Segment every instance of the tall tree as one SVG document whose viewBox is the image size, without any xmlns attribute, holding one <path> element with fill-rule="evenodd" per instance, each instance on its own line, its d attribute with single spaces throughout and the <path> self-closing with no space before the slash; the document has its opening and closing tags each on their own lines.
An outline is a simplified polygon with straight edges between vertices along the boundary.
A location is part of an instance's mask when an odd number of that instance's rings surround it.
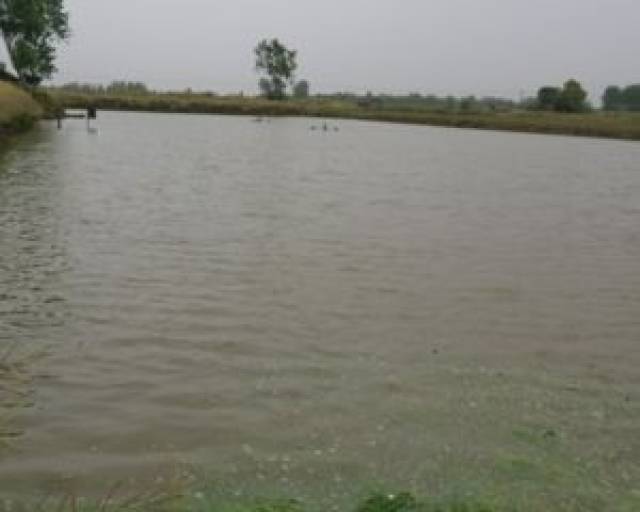
<svg viewBox="0 0 640 512">
<path fill-rule="evenodd" d="M 573 79 L 569 79 L 565 84 L 556 104 L 556 110 L 562 112 L 574 113 L 583 112 L 587 109 L 587 105 L 586 101 L 587 97 L 587 93 L 579 82 Z"/>
<path fill-rule="evenodd" d="M 42 80 L 50 77 L 56 70 L 54 63 L 56 54 L 56 43 L 67 38 L 69 34 L 68 14 L 64 7 L 64 0 L 0 0 L 0 29 L 14 68 L 23 82 L 29 85 L 38 85 Z"/>
<path fill-rule="evenodd" d="M 261 93 L 264 97 L 270 98 L 273 96 L 273 92 L 272 83 L 270 79 L 263 77 L 259 79 L 259 86 Z"/>
<path fill-rule="evenodd" d="M 617 86 L 608 86 L 602 98 L 603 105 L 603 109 L 608 111 L 618 110 L 623 108 L 622 94 L 622 90 Z"/>
<path fill-rule="evenodd" d="M 300 80 L 294 85 L 293 89 L 293 93 L 294 97 L 302 99 L 308 98 L 310 94 L 310 83 L 306 80 Z"/>
<path fill-rule="evenodd" d="M 636 84 L 628 86 L 623 90 L 622 95 L 622 101 L 624 106 L 627 110 L 636 111 L 640 111 L 640 84 Z"/>
<path fill-rule="evenodd" d="M 273 39 L 269 41 L 265 39 L 258 44 L 254 51 L 256 59 L 256 70 L 267 75 L 270 87 L 265 87 L 264 78 L 260 82 L 260 86 L 264 93 L 271 99 L 275 99 L 280 100 L 285 98 L 288 84 L 293 84 L 295 71 L 297 67 L 296 59 L 297 55 L 296 51 L 290 50 L 277 39 Z"/>
<path fill-rule="evenodd" d="M 538 103 L 539 108 L 546 110 L 554 110 L 559 99 L 561 94 L 561 89 L 556 87 L 546 86 L 539 89 L 537 97 Z"/>
</svg>

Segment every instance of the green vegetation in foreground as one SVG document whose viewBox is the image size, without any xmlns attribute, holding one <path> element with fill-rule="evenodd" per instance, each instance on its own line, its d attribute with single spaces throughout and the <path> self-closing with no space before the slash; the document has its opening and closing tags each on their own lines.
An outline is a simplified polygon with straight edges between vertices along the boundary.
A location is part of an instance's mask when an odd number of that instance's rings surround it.
<svg viewBox="0 0 640 512">
<path fill-rule="evenodd" d="M 565 114 L 554 112 L 526 111 L 516 110 L 509 112 L 450 112 L 434 110 L 420 110 L 380 108 L 373 106 L 361 106 L 353 102 L 334 99 L 312 98 L 305 100 L 271 101 L 264 98 L 233 96 L 219 96 L 209 93 L 202 94 L 184 93 L 154 93 L 139 95 L 81 94 L 66 92 L 56 89 L 49 92 L 59 104 L 66 108 L 84 108 L 91 105 L 103 110 L 113 110 L 176 113 L 223 114 L 266 116 L 301 116 L 352 119 L 450 127 L 509 131 L 611 138 L 631 140 L 640 140 L 640 114 L 619 112 L 615 113 L 594 112 L 577 114 Z"/>
<path fill-rule="evenodd" d="M 50 510 L 61 512 L 304 512 L 320 510 L 338 512 L 517 512 L 521 509 L 494 504 L 489 501 L 475 500 L 471 498 L 417 499 L 411 493 L 403 492 L 398 494 L 376 493 L 362 500 L 358 505 L 350 507 L 334 507 L 318 509 L 294 499 L 270 500 L 260 500 L 234 503 L 210 498 L 198 492 L 194 498 L 174 497 L 165 493 L 144 493 L 128 496 L 118 496 L 117 489 L 113 489 L 102 498 L 91 501 L 71 495 L 62 498 L 40 501 L 37 507 L 24 506 L 14 502 L 0 502 L 0 512 L 30 512 Z M 638 510 L 634 504 L 624 508 L 604 508 L 600 510 L 614 510 L 618 512 L 630 512 Z M 554 508 L 543 507 L 528 510 L 539 512 L 554 512 Z"/>
<path fill-rule="evenodd" d="M 303 503 L 292 499 L 255 501 L 235 504 L 223 501 L 210 501 L 204 494 L 196 493 L 197 497 L 189 500 L 164 493 L 145 493 L 129 496 L 119 496 L 116 487 L 102 498 L 90 501 L 71 495 L 56 499 L 41 501 L 35 509 L 15 503 L 9 503 L 10 510 L 26 512 L 38 510 L 56 510 L 60 512 L 228 512 L 304 512 L 308 510 Z M 356 506 L 345 509 L 345 512 L 499 512 L 492 505 L 479 502 L 453 499 L 441 500 L 418 500 L 412 494 L 404 492 L 397 494 L 376 493 L 371 495 Z M 0 502 L 0 512 L 8 512 L 7 503 Z M 336 512 L 343 509 L 334 508 Z"/>
<path fill-rule="evenodd" d="M 37 119 L 42 115 L 43 111 L 41 107 L 30 94 L 13 84 L 6 82 L 0 82 L 0 138 L 8 134 L 20 132 L 30 128 Z"/>
</svg>

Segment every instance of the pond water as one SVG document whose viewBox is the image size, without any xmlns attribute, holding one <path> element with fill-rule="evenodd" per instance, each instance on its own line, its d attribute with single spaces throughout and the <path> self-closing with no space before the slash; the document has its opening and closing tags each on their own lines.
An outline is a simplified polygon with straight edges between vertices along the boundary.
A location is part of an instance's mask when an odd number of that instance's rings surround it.
<svg viewBox="0 0 640 512">
<path fill-rule="evenodd" d="M 0 352 L 15 346 L 12 357 L 40 355 L 28 364 L 30 408 L 12 408 L 10 445 L 0 449 L 0 496 L 25 497 L 72 487 L 82 493 L 100 493 L 117 479 L 142 486 L 176 472 L 216 492 L 244 495 L 275 493 L 336 503 L 375 483 L 426 493 L 506 494 L 517 503 L 585 510 L 614 502 L 631 508 L 640 498 L 640 149 L 638 143 L 340 121 L 331 121 L 340 131 L 311 130 L 315 120 L 145 114 L 102 113 L 92 134 L 79 121 L 68 121 L 61 132 L 46 124 L 5 149 L 0 157 Z"/>
</svg>

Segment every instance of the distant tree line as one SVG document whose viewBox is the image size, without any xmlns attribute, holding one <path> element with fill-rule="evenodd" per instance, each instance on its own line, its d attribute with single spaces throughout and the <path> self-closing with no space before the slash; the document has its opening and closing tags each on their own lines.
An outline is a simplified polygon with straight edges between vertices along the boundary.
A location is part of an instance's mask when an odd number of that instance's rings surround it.
<svg viewBox="0 0 640 512">
<path fill-rule="evenodd" d="M 631 111 L 640 112 L 640 84 L 635 84 L 622 88 L 615 86 L 610 86 L 606 89 L 602 99 L 603 103 L 603 109 L 609 111 Z"/>
<path fill-rule="evenodd" d="M 357 108 L 396 111 L 427 111 L 447 113 L 497 113 L 518 110 L 530 110 L 575 113 L 590 111 L 592 107 L 587 100 L 587 93 L 579 82 L 573 79 L 566 82 L 563 87 L 546 86 L 539 89 L 537 96 L 516 101 L 502 97 L 444 96 L 414 92 L 406 94 L 384 94 L 344 92 L 311 95 L 310 83 L 306 80 L 296 81 L 291 73 L 289 82 L 275 80 L 277 85 L 265 76 L 259 82 L 263 96 L 276 100 L 286 99 L 289 86 L 292 98 L 301 99 L 314 98 L 322 100 L 332 100 L 351 103 Z M 187 90 L 155 92 L 142 82 L 117 80 L 107 85 L 72 82 L 60 86 L 50 88 L 76 94 L 91 95 L 131 96 L 153 95 L 166 96 L 214 97 L 227 96 L 235 97 L 239 94 L 221 95 L 211 91 L 197 91 Z M 622 88 L 615 86 L 608 87 L 603 96 L 603 109 L 610 111 L 640 111 L 640 83 Z"/>
<path fill-rule="evenodd" d="M 590 109 L 590 105 L 587 102 L 587 93 L 579 82 L 571 78 L 565 83 L 563 87 L 545 86 L 540 88 L 537 95 L 537 103 L 532 106 L 540 110 L 570 113 L 575 113 L 584 112 Z"/>
<path fill-rule="evenodd" d="M 475 96 L 457 97 L 451 96 L 441 97 L 434 95 L 424 95 L 415 92 L 403 95 L 379 94 L 367 93 L 363 95 L 350 92 L 341 92 L 330 94 L 317 94 L 312 96 L 309 83 L 306 79 L 291 83 L 291 93 L 294 98 L 299 99 L 315 98 L 320 99 L 341 101 L 351 103 L 358 107 L 365 108 L 404 111 L 421 110 L 451 112 L 506 112 L 519 108 L 520 104 L 509 99 L 494 97 L 475 98 Z M 93 95 L 131 96 L 136 95 L 187 96 L 220 97 L 217 93 L 209 91 L 200 92 L 189 90 L 156 92 L 141 82 L 113 81 L 108 85 L 72 82 L 59 86 L 49 88 L 75 94 Z M 264 84 L 263 93 L 264 97 L 271 97 L 266 91 L 271 91 L 270 86 Z M 238 96 L 234 94 L 229 96 Z"/>
<path fill-rule="evenodd" d="M 102 94 L 123 95 L 141 95 L 150 94 L 151 92 L 143 82 L 119 81 L 114 81 L 107 85 L 72 82 L 67 83 L 59 87 L 63 91 L 80 94 L 89 94 L 98 95 Z"/>
<path fill-rule="evenodd" d="M 114 81 L 106 87 L 106 92 L 109 94 L 140 95 L 148 94 L 150 92 L 146 85 L 142 82 L 120 81 Z"/>
<path fill-rule="evenodd" d="M 504 112 L 512 110 L 518 107 L 517 103 L 509 99 L 494 97 L 488 97 L 478 98 L 474 96 L 457 97 L 453 96 L 439 96 L 431 94 L 425 95 L 415 92 L 403 95 L 379 94 L 368 92 L 363 95 L 350 92 L 341 92 L 332 94 L 318 94 L 317 98 L 350 102 L 362 108 L 402 111 L 412 111 L 417 110 L 451 112 Z"/>
</svg>

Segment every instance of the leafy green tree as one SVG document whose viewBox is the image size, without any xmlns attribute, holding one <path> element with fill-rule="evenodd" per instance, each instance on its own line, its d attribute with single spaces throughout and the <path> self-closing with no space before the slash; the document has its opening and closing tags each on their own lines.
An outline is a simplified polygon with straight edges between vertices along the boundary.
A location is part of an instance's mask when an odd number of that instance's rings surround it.
<svg viewBox="0 0 640 512">
<path fill-rule="evenodd" d="M 566 82 L 558 100 L 555 109 L 558 111 L 572 113 L 584 112 L 588 107 L 586 102 L 587 96 L 587 92 L 582 87 L 580 83 L 573 79 L 571 79 Z"/>
<path fill-rule="evenodd" d="M 300 80 L 294 85 L 293 92 L 294 97 L 301 99 L 309 98 L 310 93 L 310 83 L 306 80 Z"/>
<path fill-rule="evenodd" d="M 262 95 L 270 99 L 273 95 L 272 83 L 271 80 L 263 77 L 259 81 L 259 87 Z"/>
<path fill-rule="evenodd" d="M 68 14 L 64 7 L 64 0 L 0 0 L 0 30 L 14 67 L 21 81 L 29 85 L 38 85 L 42 80 L 50 77 L 56 70 L 54 63 L 56 54 L 55 44 L 69 37 Z"/>
<path fill-rule="evenodd" d="M 625 87 L 624 90 L 617 86 L 608 86 L 602 98 L 604 110 L 613 111 L 617 110 L 624 111 L 640 111 L 640 84 L 636 84 Z"/>
<path fill-rule="evenodd" d="M 617 86 L 609 86 L 605 91 L 602 99 L 603 105 L 603 109 L 611 111 L 618 110 L 623 108 L 623 94 L 621 89 Z"/>
<path fill-rule="evenodd" d="M 539 89 L 537 97 L 538 103 L 538 108 L 545 110 L 555 110 L 557 104 L 562 92 L 560 88 L 550 86 L 546 86 Z"/>
<path fill-rule="evenodd" d="M 631 85 L 625 88 L 622 93 L 622 101 L 626 110 L 635 111 L 640 111 L 640 84 L 634 84 L 636 85 Z"/>
<path fill-rule="evenodd" d="M 295 70 L 297 69 L 297 52 L 286 48 L 278 39 L 273 39 L 269 41 L 265 39 L 258 44 L 254 51 L 256 59 L 256 70 L 267 75 L 270 85 L 268 89 L 264 86 L 263 82 L 264 78 L 259 82 L 263 93 L 269 98 L 279 100 L 284 99 L 286 95 L 287 86 L 293 83 Z"/>
</svg>

